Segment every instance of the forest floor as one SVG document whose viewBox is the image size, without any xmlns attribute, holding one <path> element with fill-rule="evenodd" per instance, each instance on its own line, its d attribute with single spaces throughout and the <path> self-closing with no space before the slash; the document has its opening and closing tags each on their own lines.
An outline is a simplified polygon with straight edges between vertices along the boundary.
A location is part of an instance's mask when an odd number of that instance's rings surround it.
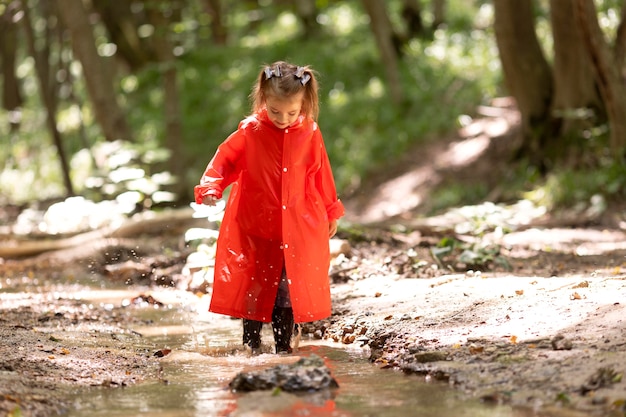
<svg viewBox="0 0 626 417">
<path fill-rule="evenodd" d="M 534 416 L 626 416 L 626 307 L 626 211 L 616 206 L 599 213 L 578 210 L 556 216 L 522 203 L 504 206 L 487 204 L 434 217 L 423 217 L 430 191 L 447 178 L 469 178 L 494 186 L 494 199 L 499 193 L 496 183 L 507 167 L 502 154 L 514 139 L 515 112 L 503 111 L 465 127 L 457 136 L 407 155 L 406 160 L 362 187 L 363 192 L 346 200 L 347 216 L 337 240 L 331 271 L 334 314 L 329 319 L 304 325 L 304 337 L 322 338 L 369 349 L 372 361 L 389 372 L 404 371 L 443 381 L 486 402 L 510 404 Z M 133 311 L 134 303 L 159 303 L 148 296 L 120 306 L 86 301 L 79 285 L 75 294 L 39 286 L 42 282 L 101 271 L 104 281 L 130 272 L 111 268 L 115 260 L 128 266 L 128 253 L 142 247 L 142 255 L 135 258 L 135 272 L 154 284 L 167 284 L 162 276 L 169 276 L 174 286 L 210 292 L 210 286 L 198 288 L 182 272 L 185 256 L 183 237 L 170 235 L 165 241 L 147 240 L 123 240 L 126 256 L 111 256 L 112 247 L 95 245 L 92 251 L 69 256 L 67 250 L 14 260 L 0 259 L 0 414 L 12 416 L 50 416 L 72 407 L 67 398 L 74 389 L 90 386 L 119 387 L 159 378 L 159 349 L 131 330 L 140 320 Z M 156 276 L 137 269 L 146 264 L 152 272 L 158 263 L 167 274 Z M 469 232 L 486 224 L 479 237 Z"/>
</svg>

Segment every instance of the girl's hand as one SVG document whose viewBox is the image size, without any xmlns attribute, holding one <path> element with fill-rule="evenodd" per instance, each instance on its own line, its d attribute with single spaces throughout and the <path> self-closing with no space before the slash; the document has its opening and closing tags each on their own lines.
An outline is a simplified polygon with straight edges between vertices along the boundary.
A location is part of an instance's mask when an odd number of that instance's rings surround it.
<svg viewBox="0 0 626 417">
<path fill-rule="evenodd" d="M 337 230 L 337 220 L 331 220 L 329 223 L 329 238 L 331 238 L 336 234 Z"/>
<path fill-rule="evenodd" d="M 210 195 L 205 195 L 202 200 L 202 204 L 210 206 L 215 206 L 217 201 L 217 200 L 214 196 Z"/>
</svg>

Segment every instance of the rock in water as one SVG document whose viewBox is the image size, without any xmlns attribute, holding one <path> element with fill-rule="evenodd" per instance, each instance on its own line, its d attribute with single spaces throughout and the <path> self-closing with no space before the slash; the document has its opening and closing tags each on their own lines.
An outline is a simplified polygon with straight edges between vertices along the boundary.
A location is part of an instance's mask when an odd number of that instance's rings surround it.
<svg viewBox="0 0 626 417">
<path fill-rule="evenodd" d="M 229 384 L 231 391 L 246 392 L 261 390 L 269 390 L 278 388 L 284 391 L 291 392 L 316 391 L 327 389 L 338 388 L 338 383 L 331 374 L 330 370 L 324 363 L 323 359 L 316 355 L 312 355 L 308 357 L 302 358 L 295 363 L 287 365 L 284 364 L 260 371 L 254 372 L 240 372 Z"/>
</svg>

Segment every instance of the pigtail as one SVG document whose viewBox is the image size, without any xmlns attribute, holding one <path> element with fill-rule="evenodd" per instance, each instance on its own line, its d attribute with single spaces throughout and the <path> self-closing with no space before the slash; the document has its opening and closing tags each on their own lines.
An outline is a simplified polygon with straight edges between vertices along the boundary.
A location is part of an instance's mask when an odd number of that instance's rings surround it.
<svg viewBox="0 0 626 417">
<path fill-rule="evenodd" d="M 303 108 L 306 115 L 315 121 L 317 121 L 319 113 L 318 83 L 316 75 L 314 71 L 310 67 L 306 66 L 307 67 L 297 67 L 296 75 L 305 89 Z"/>
<path fill-rule="evenodd" d="M 250 99 L 252 103 L 252 110 L 255 114 L 265 106 L 266 98 L 270 95 L 281 97 L 288 97 L 299 92 L 304 91 L 302 113 L 306 116 L 316 121 L 319 113 L 318 84 L 315 72 L 308 66 L 298 66 L 281 61 L 268 65 L 264 65 L 259 73 L 255 84 L 250 95 Z"/>
</svg>

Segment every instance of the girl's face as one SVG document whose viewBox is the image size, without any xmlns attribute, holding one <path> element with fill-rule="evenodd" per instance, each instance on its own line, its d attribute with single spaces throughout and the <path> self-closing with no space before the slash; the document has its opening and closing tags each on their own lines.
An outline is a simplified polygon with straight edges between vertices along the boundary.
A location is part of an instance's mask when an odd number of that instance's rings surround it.
<svg viewBox="0 0 626 417">
<path fill-rule="evenodd" d="M 277 128 L 284 129 L 296 122 L 301 112 L 303 102 L 304 92 L 300 92 L 288 97 L 281 97 L 281 98 L 271 95 L 267 97 L 266 102 L 267 111 L 269 119 Z"/>
</svg>

